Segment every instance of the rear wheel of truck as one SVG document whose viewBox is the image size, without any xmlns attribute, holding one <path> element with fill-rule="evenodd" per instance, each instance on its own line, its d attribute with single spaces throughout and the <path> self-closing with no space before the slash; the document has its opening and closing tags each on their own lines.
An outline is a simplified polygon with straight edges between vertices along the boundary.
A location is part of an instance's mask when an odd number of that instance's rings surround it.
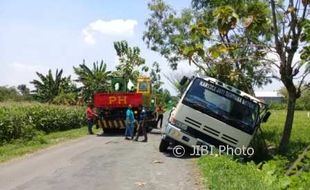
<svg viewBox="0 0 310 190">
<path fill-rule="evenodd" d="M 160 152 L 164 152 L 168 149 L 169 145 L 169 142 L 163 139 L 162 138 L 159 146 L 159 150 Z"/>
</svg>

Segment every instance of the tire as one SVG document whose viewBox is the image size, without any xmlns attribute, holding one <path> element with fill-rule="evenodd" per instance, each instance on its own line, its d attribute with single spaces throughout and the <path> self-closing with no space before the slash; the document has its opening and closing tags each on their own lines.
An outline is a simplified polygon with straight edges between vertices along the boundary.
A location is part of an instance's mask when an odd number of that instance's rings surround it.
<svg viewBox="0 0 310 190">
<path fill-rule="evenodd" d="M 159 146 L 159 151 L 161 152 L 165 152 L 169 146 L 169 142 L 163 139 L 162 138 Z"/>
</svg>

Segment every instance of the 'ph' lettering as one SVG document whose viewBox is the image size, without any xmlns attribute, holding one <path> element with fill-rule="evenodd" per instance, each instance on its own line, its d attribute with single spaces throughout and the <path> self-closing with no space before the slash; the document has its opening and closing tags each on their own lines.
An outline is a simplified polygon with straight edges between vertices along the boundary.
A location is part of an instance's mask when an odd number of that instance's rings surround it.
<svg viewBox="0 0 310 190">
<path fill-rule="evenodd" d="M 124 103 L 122 104 L 127 104 L 127 97 L 126 96 L 120 97 L 122 96 L 118 97 L 118 103 L 120 104 Z"/>
<path fill-rule="evenodd" d="M 109 104 L 112 104 L 116 102 L 117 100 L 118 99 L 114 96 L 110 96 L 109 99 Z"/>
</svg>

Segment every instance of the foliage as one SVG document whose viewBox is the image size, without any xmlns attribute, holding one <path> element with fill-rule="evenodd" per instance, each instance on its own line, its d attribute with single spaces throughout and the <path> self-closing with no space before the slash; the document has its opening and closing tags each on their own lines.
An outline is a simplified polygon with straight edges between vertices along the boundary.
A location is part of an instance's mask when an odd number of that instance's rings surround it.
<svg viewBox="0 0 310 190">
<path fill-rule="evenodd" d="M 307 144 L 310 144 L 310 138 L 309 134 L 310 124 L 309 122 L 307 122 L 310 118 L 307 117 L 307 111 L 296 111 L 294 123 L 294 127 L 292 131 L 292 140 L 290 144 L 289 145 L 289 151 L 285 154 L 288 158 L 293 156 L 293 155 L 297 156 L 295 155 L 300 151 L 304 149 Z M 262 126 L 263 131 L 264 135 L 263 135 L 267 143 L 275 147 L 280 141 L 282 129 L 282 125 L 281 124 L 285 121 L 285 117 L 286 113 L 284 110 L 272 110 L 271 113 L 272 113 L 267 123 L 264 123 Z"/>
<path fill-rule="evenodd" d="M 10 100 L 16 100 L 14 101 L 22 100 L 22 96 L 20 95 L 16 89 L 17 88 L 12 87 L 0 86 L 0 102 Z"/>
<path fill-rule="evenodd" d="M 174 72 L 172 72 L 167 75 L 165 75 L 166 78 L 170 84 L 174 89 L 177 93 L 177 96 L 180 98 L 185 91 L 188 86 L 189 83 L 188 83 L 184 85 L 180 85 L 179 83 L 184 76 L 191 78 L 196 73 L 192 72 L 184 73 L 185 72 L 180 73 Z"/>
<path fill-rule="evenodd" d="M 30 101 L 32 100 L 32 96 L 29 89 L 26 85 L 18 85 L 17 88 L 14 87 L 0 86 L 0 102 L 9 101 Z"/>
<path fill-rule="evenodd" d="M 109 81 L 111 73 L 112 72 L 107 70 L 107 64 L 102 61 L 99 63 L 94 61 L 93 66 L 91 70 L 86 64 L 84 59 L 83 63 L 78 66 L 80 67 L 73 67 L 75 74 L 78 75 L 78 79 L 75 81 L 82 83 L 83 85 L 81 88 L 82 94 L 84 101 L 90 101 L 94 93 L 102 91 L 107 91 L 110 87 Z"/>
<path fill-rule="evenodd" d="M 30 89 L 28 88 L 27 87 L 25 84 L 20 84 L 22 85 L 18 85 L 17 88 L 20 92 L 22 95 L 29 95 L 30 93 Z"/>
<path fill-rule="evenodd" d="M 198 163 L 202 171 L 204 180 L 210 189 L 307 189 L 310 184 L 310 161 L 309 153 L 301 163 L 298 163 L 299 167 L 302 168 L 299 172 L 292 175 L 285 175 L 288 170 L 295 162 L 300 154 L 302 154 L 306 146 L 310 145 L 310 125 L 308 121 L 310 118 L 307 118 L 307 112 L 297 111 L 295 117 L 294 126 L 292 133 L 292 141 L 289 146 L 288 152 L 283 156 L 275 156 L 268 160 L 256 164 L 252 161 L 243 163 L 238 160 L 232 160 L 231 157 L 225 156 L 205 156 L 200 158 Z M 263 125 L 263 135 L 266 141 L 269 146 L 274 146 L 278 144 L 280 140 L 282 129 L 281 123 L 283 123 L 285 119 L 285 111 L 272 111 L 272 114 L 268 122 Z"/>
<path fill-rule="evenodd" d="M 178 64 L 181 60 L 187 60 L 197 66 L 200 71 L 209 76 L 214 77 L 222 81 L 253 94 L 253 86 L 261 86 L 271 81 L 268 77 L 269 69 L 269 62 L 264 57 L 268 51 L 263 45 L 269 38 L 270 34 L 270 23 L 267 18 L 270 13 L 267 4 L 259 1 L 249 1 L 246 3 L 239 3 L 239 1 L 210 1 L 200 6 L 196 6 L 193 2 L 193 7 L 182 11 L 179 16 L 170 6 L 165 4 L 163 0 L 153 0 L 148 5 L 152 13 L 150 17 L 146 22 L 147 31 L 144 34 L 143 38 L 149 48 L 162 54 L 170 63 L 172 68 L 176 69 Z"/>
<path fill-rule="evenodd" d="M 36 72 L 36 73 L 39 78 L 39 80 L 34 79 L 36 80 L 31 81 L 35 88 L 34 93 L 34 97 L 35 99 L 40 101 L 41 102 L 46 102 L 51 103 L 55 97 L 59 95 L 60 91 L 61 92 L 67 93 L 75 91 L 76 87 L 72 84 L 70 75 L 69 77 L 64 77 L 62 76 L 63 72 L 63 70 L 58 71 L 58 69 L 57 68 L 55 75 L 55 79 L 54 77 L 51 70 L 49 70 L 47 75 L 44 75 L 38 72 Z"/>
<path fill-rule="evenodd" d="M 310 39 L 309 36 L 310 29 L 309 24 L 309 20 L 307 16 L 309 1 L 299 0 L 296 1 L 290 0 L 286 3 L 279 1 L 270 0 L 270 4 L 273 33 L 273 39 L 271 42 L 272 51 L 278 56 L 278 60 L 274 62 L 275 67 L 277 67 L 278 74 L 278 78 L 284 85 L 287 91 L 288 96 L 287 107 L 287 114 L 282 137 L 279 148 L 283 154 L 286 150 L 289 143 L 293 124 L 296 101 L 301 95 L 304 84 L 308 89 L 309 85 L 306 83 L 306 79 L 310 72 L 310 66 L 309 62 L 310 52 L 308 51 Z M 296 56 L 300 51 L 300 60 L 296 61 Z"/>
<path fill-rule="evenodd" d="M 161 70 L 158 62 L 154 62 L 152 65 L 152 68 L 150 72 L 150 76 L 154 92 L 157 93 L 159 93 L 160 89 L 162 91 L 161 87 L 163 84 L 163 82 L 161 80 L 161 76 L 160 74 Z"/>
<path fill-rule="evenodd" d="M 76 107 L 54 106 L 41 104 L 22 104 L 14 105 L 10 104 L 6 104 L 0 105 L 0 144 L 6 143 L 11 141 L 15 139 L 20 139 L 27 140 L 31 139 L 35 136 L 38 131 L 48 132 L 68 130 L 69 129 L 78 128 L 84 125 L 85 120 L 84 115 L 84 111 L 82 108 Z"/>
<path fill-rule="evenodd" d="M 126 78 L 125 79 L 127 80 L 136 81 L 138 76 L 140 75 L 140 73 L 138 69 L 139 67 L 145 64 L 145 59 L 140 56 L 140 51 L 139 47 L 130 47 L 128 46 L 128 42 L 124 40 L 125 41 L 118 41 L 114 42 L 114 48 L 116 52 L 119 59 L 119 63 L 120 64 L 116 65 L 116 70 L 117 71 L 113 72 L 113 76 Z M 141 68 L 143 69 L 142 70 L 146 71 L 149 69 L 145 66 Z"/>
<path fill-rule="evenodd" d="M 77 93 L 72 93 L 74 92 L 68 93 L 60 92 L 60 94 L 55 97 L 52 102 L 53 104 L 60 105 L 76 105 L 77 101 Z"/>
<path fill-rule="evenodd" d="M 171 95 L 169 91 L 169 90 L 161 88 L 164 83 L 162 82 L 160 73 L 161 71 L 159 63 L 155 62 L 154 62 L 152 66 L 152 68 L 150 72 L 150 76 L 152 84 L 153 89 L 153 94 L 155 94 L 157 98 L 157 104 L 161 104 L 166 105 L 170 104 L 171 99 Z"/>
<path fill-rule="evenodd" d="M 24 84 L 21 84 L 17 86 L 17 88 L 21 94 L 23 98 L 23 100 L 24 100 L 28 101 L 32 99 L 32 97 L 30 93 L 30 89 Z"/>
<path fill-rule="evenodd" d="M 310 110 L 310 89 L 308 89 L 305 87 L 304 87 L 301 93 L 300 99 L 299 97 L 296 102 L 296 106 L 295 109 L 298 110 Z M 288 94 L 286 89 L 284 88 L 282 88 L 279 90 L 280 94 L 284 96 L 285 101 L 288 101 Z M 272 105 L 272 108 L 277 109 L 278 105 Z M 283 109 L 285 108 L 286 110 L 287 106 L 288 105 L 282 105 Z"/>
<path fill-rule="evenodd" d="M 205 180 L 205 184 L 211 189 L 216 190 L 228 189 L 233 190 L 245 190 L 249 189 L 258 190 L 267 189 L 271 189 L 268 183 L 264 182 L 264 173 L 258 170 L 254 163 L 241 164 L 236 161 L 229 158 L 225 156 L 205 156 L 200 159 L 198 163 L 202 171 Z"/>
<path fill-rule="evenodd" d="M 270 109 L 275 110 L 283 110 L 287 108 L 287 104 L 285 103 L 271 103 L 269 106 Z"/>
</svg>

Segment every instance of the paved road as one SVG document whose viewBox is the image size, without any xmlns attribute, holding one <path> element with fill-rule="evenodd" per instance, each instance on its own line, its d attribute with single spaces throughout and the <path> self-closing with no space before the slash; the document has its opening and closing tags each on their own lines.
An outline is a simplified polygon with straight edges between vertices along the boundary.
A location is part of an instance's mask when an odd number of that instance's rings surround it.
<svg viewBox="0 0 310 190">
<path fill-rule="evenodd" d="M 111 190 L 128 190 L 132 189 L 165 190 L 177 190 L 200 189 L 199 178 L 195 169 L 195 158 L 180 159 L 173 157 L 172 154 L 163 154 L 158 151 L 158 146 L 160 139 L 160 134 L 158 130 L 157 133 L 149 134 L 149 142 L 145 143 L 124 140 L 122 136 L 106 136 L 102 137 L 90 136 L 44 150 L 31 155 L 23 159 L 0 165 L 0 190 L 80 190 L 94 190 L 98 189 Z"/>
</svg>

